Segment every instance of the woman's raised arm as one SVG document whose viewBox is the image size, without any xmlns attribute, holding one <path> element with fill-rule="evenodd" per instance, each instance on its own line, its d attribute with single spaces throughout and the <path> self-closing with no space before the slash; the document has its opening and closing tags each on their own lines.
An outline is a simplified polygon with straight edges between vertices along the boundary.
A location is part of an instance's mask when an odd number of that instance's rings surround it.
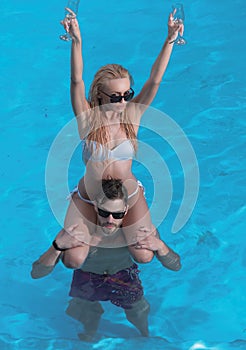
<svg viewBox="0 0 246 350">
<path fill-rule="evenodd" d="M 75 116 L 81 115 L 81 113 L 89 108 L 89 104 L 86 98 L 85 93 L 85 87 L 83 79 L 83 69 L 82 46 L 82 40 L 78 21 L 75 14 L 70 9 L 66 8 L 66 10 L 71 13 L 71 17 L 65 17 L 61 23 L 72 38 L 71 53 L 71 86 L 70 88 L 72 105 Z"/>
<path fill-rule="evenodd" d="M 168 34 L 166 39 L 159 54 L 156 59 L 152 67 L 149 79 L 147 80 L 139 94 L 135 98 L 132 102 L 140 103 L 146 105 L 150 105 L 156 95 L 160 84 L 167 67 L 172 52 L 173 46 L 173 42 L 176 38 L 179 32 L 182 34 L 184 30 L 183 24 L 178 24 L 174 22 L 173 17 L 173 13 L 170 13 L 168 20 Z"/>
</svg>

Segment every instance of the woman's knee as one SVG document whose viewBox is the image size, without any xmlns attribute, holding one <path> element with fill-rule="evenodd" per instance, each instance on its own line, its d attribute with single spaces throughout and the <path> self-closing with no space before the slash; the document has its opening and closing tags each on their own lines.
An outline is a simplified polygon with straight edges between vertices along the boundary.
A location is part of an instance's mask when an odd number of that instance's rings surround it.
<svg viewBox="0 0 246 350">
<path fill-rule="evenodd" d="M 153 251 L 145 249 L 138 249 L 134 248 L 134 253 L 132 253 L 134 259 L 137 263 L 141 263 L 142 264 L 151 262 L 153 259 L 154 255 Z"/>
<path fill-rule="evenodd" d="M 83 264 L 85 259 L 85 255 L 82 249 L 81 250 L 79 246 L 78 248 L 73 248 L 69 249 L 63 253 L 62 260 L 63 264 L 68 268 L 75 269 L 80 268 L 82 264 Z"/>
</svg>

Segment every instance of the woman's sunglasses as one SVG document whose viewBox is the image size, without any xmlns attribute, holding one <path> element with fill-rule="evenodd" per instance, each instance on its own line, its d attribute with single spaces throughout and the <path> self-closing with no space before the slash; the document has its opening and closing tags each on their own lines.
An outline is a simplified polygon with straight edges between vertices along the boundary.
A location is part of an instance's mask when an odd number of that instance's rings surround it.
<svg viewBox="0 0 246 350">
<path fill-rule="evenodd" d="M 110 103 L 117 103 L 122 101 L 123 98 L 125 101 L 129 101 L 133 98 L 134 94 L 134 90 L 131 88 L 129 88 L 131 89 L 126 92 L 125 92 L 123 96 L 121 95 L 110 95 L 104 92 L 105 91 L 99 91 L 101 92 L 110 98 Z"/>
<path fill-rule="evenodd" d="M 97 208 L 98 212 L 98 213 L 101 217 L 106 218 L 110 216 L 111 214 L 114 219 L 122 219 L 125 215 L 126 211 L 120 212 L 109 212 L 99 208 Z"/>
</svg>

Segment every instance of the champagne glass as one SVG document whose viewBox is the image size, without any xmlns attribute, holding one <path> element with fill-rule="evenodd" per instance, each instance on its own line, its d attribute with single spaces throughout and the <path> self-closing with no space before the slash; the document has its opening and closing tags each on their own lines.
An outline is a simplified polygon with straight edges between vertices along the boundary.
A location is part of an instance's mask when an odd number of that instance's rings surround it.
<svg viewBox="0 0 246 350">
<path fill-rule="evenodd" d="M 184 20 L 185 18 L 183 5 L 180 3 L 174 3 L 172 7 L 173 11 L 173 15 L 174 19 L 173 19 L 175 23 L 180 24 L 184 23 Z M 178 36 L 174 42 L 174 44 L 179 45 L 185 45 L 186 43 L 186 41 L 179 33 Z"/>
<path fill-rule="evenodd" d="M 66 7 L 70 9 L 76 14 L 78 13 L 78 9 L 80 0 L 68 0 L 67 6 Z M 60 39 L 66 41 L 70 41 L 72 39 L 70 34 L 66 32 L 65 34 L 60 35 Z M 72 18 L 74 16 L 71 13 L 66 10 L 65 11 L 65 16 L 68 20 Z"/>
</svg>

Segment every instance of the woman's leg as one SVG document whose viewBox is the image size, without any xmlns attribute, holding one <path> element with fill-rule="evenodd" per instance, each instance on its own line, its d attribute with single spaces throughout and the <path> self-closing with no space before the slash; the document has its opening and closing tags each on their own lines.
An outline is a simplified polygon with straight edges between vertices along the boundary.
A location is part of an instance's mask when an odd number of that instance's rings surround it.
<svg viewBox="0 0 246 350">
<path fill-rule="evenodd" d="M 80 240 L 88 245 L 90 244 L 91 238 L 95 230 L 96 217 L 96 213 L 92 204 L 87 203 L 80 199 L 78 193 L 74 193 L 71 200 L 67 211 L 64 226 L 65 231 L 70 225 L 78 225 L 73 231 L 73 233 L 80 236 Z M 70 249 L 65 252 L 63 258 L 63 262 L 67 267 L 72 268 L 76 268 L 81 266 L 87 256 L 89 250 L 88 246 L 83 246 Z"/>
<path fill-rule="evenodd" d="M 76 191 L 72 196 L 66 215 L 64 225 L 64 229 L 65 229 L 73 225 L 79 225 L 72 231 L 76 233 L 81 233 L 83 236 L 83 242 L 89 243 L 91 235 L 95 225 L 96 221 L 96 213 L 93 204 L 88 203 L 82 200 Z"/>
<path fill-rule="evenodd" d="M 140 263 L 145 263 L 150 262 L 153 258 L 154 254 L 152 251 L 145 249 L 136 249 L 135 247 L 136 243 L 140 241 L 152 233 L 157 231 L 152 224 L 150 215 L 149 211 L 143 191 L 143 188 L 140 187 L 138 193 L 134 197 L 129 200 L 129 209 L 127 214 L 123 221 L 123 230 L 125 235 L 129 250 L 134 259 L 135 260 Z"/>
<path fill-rule="evenodd" d="M 68 268 L 76 269 L 81 267 L 82 263 L 83 264 L 87 257 L 89 252 L 89 246 L 87 245 L 83 246 L 81 246 L 69 249 L 63 252 L 62 257 L 62 261 L 64 265 Z"/>
</svg>

